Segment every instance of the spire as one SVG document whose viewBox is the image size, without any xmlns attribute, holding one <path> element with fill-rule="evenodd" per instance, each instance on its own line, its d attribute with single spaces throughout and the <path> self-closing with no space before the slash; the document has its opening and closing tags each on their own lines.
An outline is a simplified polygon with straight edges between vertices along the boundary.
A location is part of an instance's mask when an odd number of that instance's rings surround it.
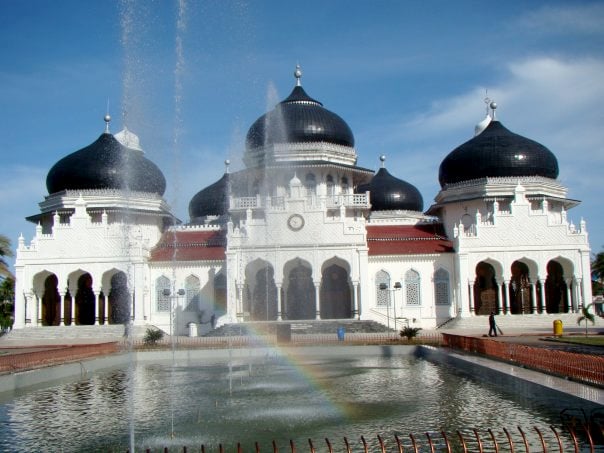
<svg viewBox="0 0 604 453">
<path fill-rule="evenodd" d="M 227 159 L 224 161 L 225 167 L 225 172 L 227 175 L 230 171 L 229 172 L 230 161 L 231 160 Z"/>
<path fill-rule="evenodd" d="M 296 79 L 296 86 L 301 86 L 301 80 L 302 72 L 301 68 L 299 64 L 297 64 L 294 73 L 294 75 Z"/>
<path fill-rule="evenodd" d="M 385 166 L 386 156 L 382 154 L 379 159 L 380 159 L 381 163 L 381 168 L 385 168 Z"/>
<path fill-rule="evenodd" d="M 110 133 L 109 124 L 111 120 L 111 116 L 107 113 L 104 117 L 104 120 L 106 124 L 105 127 L 105 133 L 109 134 Z"/>
</svg>

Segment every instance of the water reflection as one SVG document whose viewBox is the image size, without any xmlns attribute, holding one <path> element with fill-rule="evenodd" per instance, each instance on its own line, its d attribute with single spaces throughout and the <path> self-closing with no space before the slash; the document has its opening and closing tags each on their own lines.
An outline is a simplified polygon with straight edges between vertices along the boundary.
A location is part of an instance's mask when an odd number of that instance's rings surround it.
<svg viewBox="0 0 604 453">
<path fill-rule="evenodd" d="M 139 447 L 157 448 L 165 445 L 216 446 L 220 442 L 226 447 L 239 441 L 251 448 L 255 440 L 267 446 L 273 438 L 286 447 L 290 438 L 299 439 L 302 446 L 308 438 L 357 439 L 362 435 L 366 436 L 420 433 L 430 430 L 454 430 L 464 427 L 494 427 L 524 425 L 548 425 L 558 423 L 559 405 L 538 396 L 542 400 L 511 395 L 496 386 L 478 382 L 448 365 L 439 365 L 413 357 L 361 357 L 353 359 L 310 360 L 292 365 L 285 360 L 254 359 L 253 363 L 219 363 L 175 368 L 159 365 L 137 365 L 133 377 L 134 412 L 136 441 Z M 129 440 L 127 370 L 119 369 L 95 374 L 83 379 L 21 393 L 0 405 L 0 450 L 5 451 L 126 451 Z M 170 439 L 171 407 L 174 407 L 175 439 Z"/>
</svg>

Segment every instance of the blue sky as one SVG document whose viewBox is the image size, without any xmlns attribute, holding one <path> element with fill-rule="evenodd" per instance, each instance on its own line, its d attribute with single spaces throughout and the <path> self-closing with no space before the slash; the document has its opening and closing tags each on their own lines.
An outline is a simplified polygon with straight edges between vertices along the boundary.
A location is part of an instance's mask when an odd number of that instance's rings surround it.
<svg viewBox="0 0 604 453">
<path fill-rule="evenodd" d="M 2 60 L 0 71 L 2 182 L 0 189 L 0 232 L 16 243 L 21 232 L 29 243 L 36 228 L 23 219 L 38 212 L 38 204 L 47 194 L 44 178 L 57 160 L 93 142 L 102 133 L 108 104 L 114 134 L 125 125 L 139 136 L 147 157 L 161 167 L 169 184 L 166 198 L 181 219 L 188 220 L 187 207 L 192 195 L 221 177 L 227 157 L 240 169 L 245 132 L 256 119 L 289 93 L 294 85 L 293 71 L 297 62 L 302 66 L 305 91 L 345 119 L 354 132 L 360 167 L 378 169 L 380 154 L 386 154 L 389 172 L 419 187 L 427 210 L 438 190 L 438 167 L 446 154 L 473 136 L 473 126 L 485 116 L 484 91 L 498 103 L 497 117 L 508 129 L 544 144 L 558 157 L 561 182 L 569 188 L 568 196 L 583 203 L 568 213 L 576 225 L 585 217 L 593 252 L 604 247 L 604 215 L 600 198 L 604 158 L 604 2 L 511 1 L 489 2 L 305 0 L 301 1 L 99 1 L 7 0 L 0 2 L 0 41 Z"/>
</svg>

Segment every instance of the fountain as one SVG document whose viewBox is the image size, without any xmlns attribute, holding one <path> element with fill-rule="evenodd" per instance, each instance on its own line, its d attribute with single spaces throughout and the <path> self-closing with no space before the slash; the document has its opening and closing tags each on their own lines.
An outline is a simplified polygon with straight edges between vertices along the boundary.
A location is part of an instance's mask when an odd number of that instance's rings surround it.
<svg viewBox="0 0 604 453">
<path fill-rule="evenodd" d="M 376 433 L 391 443 L 394 435 L 405 439 L 409 433 L 454 431 L 463 428 L 490 427 L 500 436 L 502 428 L 560 425 L 561 409 L 581 407 L 585 411 L 598 406 L 507 376 L 499 375 L 469 364 L 459 367 L 434 357 L 423 358 L 421 351 L 411 347 L 300 347 L 287 349 L 260 346 L 248 349 L 177 351 L 175 363 L 170 352 L 137 353 L 134 368 L 118 356 L 113 366 L 97 369 L 90 362 L 87 375 L 68 378 L 25 390 L 2 394 L 0 400 L 0 449 L 4 451 L 37 451 L 42 444 L 49 450 L 74 451 L 127 451 L 157 450 L 164 447 L 186 448 L 196 451 L 203 445 L 210 451 L 218 451 L 219 444 L 228 451 L 234 451 L 238 442 L 248 452 L 257 443 L 267 452 L 273 443 L 286 452 L 291 439 L 302 451 L 309 438 L 318 442 L 325 438 L 338 443 L 345 437 L 359 449 L 361 435 L 367 440 L 371 452 L 378 449 Z M 539 439 L 532 433 L 528 433 L 530 445 L 539 447 Z"/>
</svg>

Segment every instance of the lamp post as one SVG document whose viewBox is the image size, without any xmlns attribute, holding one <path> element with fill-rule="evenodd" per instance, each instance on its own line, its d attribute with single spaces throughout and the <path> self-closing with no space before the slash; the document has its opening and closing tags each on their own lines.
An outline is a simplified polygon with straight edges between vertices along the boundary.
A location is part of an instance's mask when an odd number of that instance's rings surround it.
<svg viewBox="0 0 604 453">
<path fill-rule="evenodd" d="M 174 300 L 181 296 L 185 296 L 185 290 L 181 288 L 175 293 L 177 294 L 172 295 L 170 289 L 167 288 L 163 290 L 163 295 L 170 298 L 170 335 L 172 339 L 172 342 L 174 342 L 174 335 L 176 332 L 176 328 L 175 324 L 176 318 L 174 311 L 175 311 Z"/>
<path fill-rule="evenodd" d="M 387 283 L 382 283 L 378 286 L 380 290 L 386 290 L 392 293 L 393 305 L 394 329 L 397 330 L 397 326 L 396 305 L 395 291 L 400 290 L 402 287 L 401 283 L 397 281 L 394 284 L 392 290 Z M 390 296 L 387 303 L 387 324 L 388 330 L 390 327 L 389 318 Z"/>
</svg>

